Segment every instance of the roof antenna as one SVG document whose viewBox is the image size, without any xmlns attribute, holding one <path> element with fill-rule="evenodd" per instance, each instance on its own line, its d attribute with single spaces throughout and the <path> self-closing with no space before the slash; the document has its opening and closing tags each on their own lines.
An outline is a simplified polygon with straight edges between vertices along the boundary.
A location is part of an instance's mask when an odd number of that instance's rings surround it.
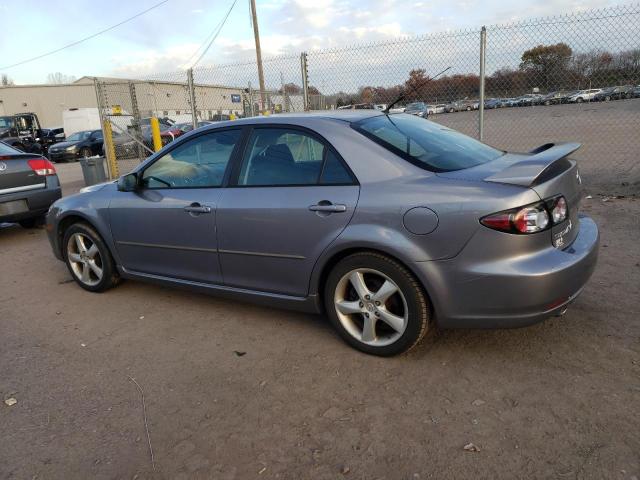
<svg viewBox="0 0 640 480">
<path fill-rule="evenodd" d="M 407 92 L 405 88 L 402 94 L 399 96 L 384 109 L 382 113 L 388 114 L 390 109 L 395 105 L 406 97 L 408 93 L 411 93 L 420 88 L 421 88 L 429 82 L 435 79 L 452 68 L 452 66 L 450 66 L 445 69 L 434 76 L 433 77 L 429 77 L 418 86 L 416 87 L 412 87 L 409 92 Z"/>
</svg>

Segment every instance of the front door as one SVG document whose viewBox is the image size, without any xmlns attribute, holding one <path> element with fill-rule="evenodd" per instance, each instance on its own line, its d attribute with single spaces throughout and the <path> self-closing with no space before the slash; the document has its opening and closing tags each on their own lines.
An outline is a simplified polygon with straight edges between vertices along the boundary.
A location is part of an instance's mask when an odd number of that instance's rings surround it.
<svg viewBox="0 0 640 480">
<path fill-rule="evenodd" d="M 254 128 L 249 138 L 241 164 L 232 181 L 232 186 L 224 189 L 218 205 L 217 221 L 220 260 L 225 284 L 231 286 L 298 296 L 307 296 L 310 276 L 316 261 L 324 249 L 337 237 L 350 221 L 358 200 L 359 188 L 353 176 L 334 150 L 320 138 L 308 131 L 274 126 Z"/>
<path fill-rule="evenodd" d="M 177 145 L 140 172 L 140 188 L 134 192 L 116 192 L 110 204 L 111 227 L 118 253 L 125 268 L 132 271 L 174 278 L 211 283 L 222 283 L 217 248 L 215 215 L 221 192 L 221 187 L 226 170 L 240 139 L 241 129 L 229 129 L 199 135 Z"/>
</svg>

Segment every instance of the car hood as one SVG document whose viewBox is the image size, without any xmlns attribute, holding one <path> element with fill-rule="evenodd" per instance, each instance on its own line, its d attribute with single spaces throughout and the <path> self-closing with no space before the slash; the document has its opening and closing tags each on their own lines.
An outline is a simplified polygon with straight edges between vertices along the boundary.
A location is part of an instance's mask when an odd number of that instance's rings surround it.
<svg viewBox="0 0 640 480">
<path fill-rule="evenodd" d="M 78 145 L 82 142 L 78 141 L 74 141 L 68 142 L 70 141 L 66 141 L 62 142 L 59 142 L 54 145 L 50 150 L 63 150 L 69 147 Z"/>
</svg>

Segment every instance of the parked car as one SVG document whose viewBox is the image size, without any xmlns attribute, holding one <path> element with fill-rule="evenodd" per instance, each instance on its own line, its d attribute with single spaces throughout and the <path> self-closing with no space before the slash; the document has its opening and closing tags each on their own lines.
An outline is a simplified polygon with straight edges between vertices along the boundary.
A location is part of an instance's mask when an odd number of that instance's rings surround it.
<svg viewBox="0 0 640 480">
<path fill-rule="evenodd" d="M 479 100 L 474 100 L 465 99 L 463 100 L 459 100 L 451 103 L 446 106 L 446 111 L 450 113 L 461 111 L 466 111 L 477 110 L 479 107 Z"/>
<path fill-rule="evenodd" d="M 527 154 L 508 154 L 438 124 L 407 114 L 387 115 L 374 109 L 357 112 L 328 111 L 315 115 L 282 115 L 247 119 L 205 127 L 177 139 L 117 181 L 93 186 L 55 202 L 47 217 L 47 231 L 54 255 L 65 263 L 79 287 L 98 293 L 116 285 L 119 278 L 138 279 L 309 312 L 325 312 L 343 339 L 358 350 L 377 355 L 393 355 L 414 347 L 434 323 L 442 327 L 513 327 L 527 325 L 564 312 L 581 291 L 596 266 L 599 238 L 597 226 L 588 216 L 578 214 L 582 188 L 576 162 L 569 157 L 580 145 L 573 143 L 547 144 Z"/>
<path fill-rule="evenodd" d="M 425 118 L 429 115 L 428 105 L 423 102 L 414 102 L 407 105 L 404 112 L 405 113 Z"/>
<path fill-rule="evenodd" d="M 516 99 L 516 106 L 531 106 L 540 104 L 542 95 L 538 94 L 524 94 Z"/>
<path fill-rule="evenodd" d="M 633 98 L 640 98 L 640 85 L 638 85 L 634 87 L 631 92 Z"/>
<path fill-rule="evenodd" d="M 566 103 L 566 98 L 567 100 L 568 95 L 575 92 L 567 92 L 562 90 L 558 91 L 551 92 L 541 97 L 539 103 L 545 105 L 553 105 L 557 104 Z"/>
<path fill-rule="evenodd" d="M 428 110 L 428 115 L 445 113 L 446 105 L 444 104 L 439 104 L 435 105 L 428 105 L 427 111 Z"/>
<path fill-rule="evenodd" d="M 510 97 L 512 98 L 503 98 L 502 101 L 502 105 L 505 107 L 512 107 L 516 106 L 517 100 L 519 100 L 515 97 Z"/>
<path fill-rule="evenodd" d="M 48 150 L 53 144 L 61 142 L 65 140 L 65 136 L 64 131 L 62 127 L 57 127 L 55 128 L 45 128 L 41 129 L 41 133 L 40 142 L 44 151 L 46 156 L 48 156 Z"/>
<path fill-rule="evenodd" d="M 593 89 L 581 90 L 575 93 L 567 98 L 567 102 L 572 103 L 581 103 L 587 101 L 592 101 L 596 95 L 602 91 L 602 89 Z"/>
<path fill-rule="evenodd" d="M 496 98 L 491 98 L 484 101 L 484 108 L 488 109 L 501 108 L 503 107 L 503 103 L 502 99 Z"/>
<path fill-rule="evenodd" d="M 103 137 L 102 130 L 94 130 L 92 131 L 85 131 L 77 132 L 71 135 L 63 142 L 57 143 L 50 147 L 48 153 L 51 160 L 55 162 L 64 162 L 75 161 L 81 158 L 88 158 L 96 155 L 100 155 L 103 149 Z"/>
<path fill-rule="evenodd" d="M 631 85 L 627 85 L 621 86 L 608 87 L 604 89 L 593 97 L 593 101 L 606 101 L 623 99 L 628 98 L 632 98 L 633 94 L 632 92 L 634 87 Z"/>
<path fill-rule="evenodd" d="M 17 222 L 26 229 L 37 225 L 52 204 L 61 197 L 61 190 L 59 181 L 54 167 L 49 160 L 41 156 L 23 152 L 12 147 L 0 141 L 0 222 Z"/>
</svg>

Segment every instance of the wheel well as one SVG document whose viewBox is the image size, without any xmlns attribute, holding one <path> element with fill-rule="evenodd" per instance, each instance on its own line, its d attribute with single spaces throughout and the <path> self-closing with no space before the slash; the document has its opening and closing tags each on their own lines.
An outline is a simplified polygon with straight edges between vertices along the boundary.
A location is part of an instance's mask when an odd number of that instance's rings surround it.
<svg viewBox="0 0 640 480">
<path fill-rule="evenodd" d="M 58 245 L 60 250 L 60 254 L 63 255 L 63 241 L 66 230 L 71 226 L 76 223 L 80 222 L 89 224 L 92 228 L 96 229 L 92 224 L 83 217 L 76 215 L 69 215 L 60 221 L 58 228 L 57 234 L 58 238 Z"/>
<path fill-rule="evenodd" d="M 319 303 L 323 309 L 325 308 L 324 301 L 324 292 L 326 281 L 331 271 L 338 262 L 352 254 L 359 253 L 376 253 L 390 258 L 397 262 L 408 270 L 417 280 L 427 298 L 431 316 L 434 312 L 433 301 L 423 283 L 411 268 L 399 258 L 384 251 L 370 248 L 365 248 L 355 247 L 340 251 L 333 255 L 325 264 L 319 277 L 318 290 Z"/>
</svg>

